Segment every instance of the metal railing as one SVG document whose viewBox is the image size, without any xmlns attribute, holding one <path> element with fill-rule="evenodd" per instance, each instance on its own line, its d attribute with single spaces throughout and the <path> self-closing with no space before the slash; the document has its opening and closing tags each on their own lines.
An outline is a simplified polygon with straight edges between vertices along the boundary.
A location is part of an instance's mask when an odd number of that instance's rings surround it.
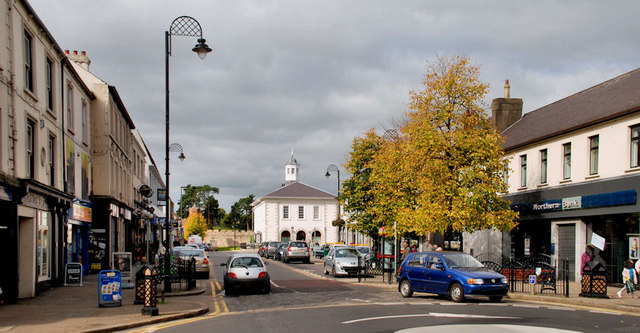
<svg viewBox="0 0 640 333">
<path fill-rule="evenodd" d="M 503 256 L 487 254 L 481 254 L 474 257 L 486 267 L 503 275 L 508 279 L 510 287 L 510 292 L 535 293 L 543 294 L 547 293 L 558 294 L 569 296 L 569 262 L 566 260 L 560 260 L 561 269 L 558 269 L 558 262 L 551 264 L 551 257 L 545 254 L 541 254 L 519 259 L 510 258 Z"/>
</svg>

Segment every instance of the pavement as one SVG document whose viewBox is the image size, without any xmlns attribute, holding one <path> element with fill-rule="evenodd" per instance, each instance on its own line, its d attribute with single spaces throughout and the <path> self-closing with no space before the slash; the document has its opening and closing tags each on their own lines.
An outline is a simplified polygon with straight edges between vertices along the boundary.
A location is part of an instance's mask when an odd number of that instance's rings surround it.
<svg viewBox="0 0 640 333">
<path fill-rule="evenodd" d="M 159 295 L 157 307 L 159 314 L 155 316 L 142 315 L 143 305 L 133 304 L 135 297 L 135 289 L 123 289 L 122 305 L 117 307 L 98 307 L 98 274 L 83 277 L 83 285 L 79 287 L 57 287 L 46 291 L 34 298 L 20 300 L 17 304 L 0 305 L 0 332 L 114 332 L 142 326 L 197 316 L 218 311 L 226 306 L 220 295 L 216 295 L 212 290 L 220 290 L 219 284 L 205 280 L 199 280 L 196 290 L 185 292 L 175 292 L 166 294 L 163 302 Z M 571 282 L 569 297 L 551 294 L 540 294 L 510 293 L 507 300 L 519 301 L 568 306 L 597 311 L 620 313 L 639 316 L 640 299 L 635 299 L 625 293 L 621 299 L 615 294 L 620 288 L 608 287 L 608 298 L 591 298 L 579 297 L 580 284 Z M 379 276 L 364 279 L 359 283 L 384 288 L 398 288 L 395 283 L 390 284 Z M 354 284 L 358 284 L 357 279 L 349 279 Z"/>
</svg>

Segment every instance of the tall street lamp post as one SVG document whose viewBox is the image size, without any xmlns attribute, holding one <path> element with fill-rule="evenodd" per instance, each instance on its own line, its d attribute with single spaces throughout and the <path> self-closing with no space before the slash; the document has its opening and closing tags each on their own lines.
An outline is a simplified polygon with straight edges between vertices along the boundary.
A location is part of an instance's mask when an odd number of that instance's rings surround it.
<svg viewBox="0 0 640 333">
<path fill-rule="evenodd" d="M 331 172 L 335 172 L 337 175 L 337 195 L 339 198 L 340 192 L 340 171 L 337 165 L 333 164 L 330 164 L 327 168 L 326 172 L 325 177 L 329 178 L 331 176 Z M 338 204 L 337 219 L 339 220 L 341 216 L 341 206 L 338 198 Z M 345 241 L 345 245 L 347 244 L 346 239 L 346 234 L 344 240 Z M 345 233 L 347 229 L 345 224 Z M 326 230 L 325 232 L 325 240 L 326 238 Z"/>
<path fill-rule="evenodd" d="M 202 36 L 202 31 L 199 22 L 190 16 L 180 16 L 172 21 L 169 31 L 165 31 L 165 51 L 166 59 L 165 63 L 166 103 L 166 123 L 165 178 L 167 206 L 166 207 L 166 220 L 165 225 L 166 229 L 167 239 L 169 238 L 170 228 L 170 215 L 171 217 L 169 170 L 170 136 L 169 134 L 170 124 L 169 71 L 169 61 L 171 54 L 171 36 L 177 36 L 198 37 L 198 44 L 191 50 L 197 53 L 200 58 L 204 59 L 208 53 L 213 50 L 207 46 L 206 41 Z M 171 244 L 167 241 L 167 247 L 165 255 L 164 291 L 171 292 L 170 273 L 170 254 Z"/>
</svg>

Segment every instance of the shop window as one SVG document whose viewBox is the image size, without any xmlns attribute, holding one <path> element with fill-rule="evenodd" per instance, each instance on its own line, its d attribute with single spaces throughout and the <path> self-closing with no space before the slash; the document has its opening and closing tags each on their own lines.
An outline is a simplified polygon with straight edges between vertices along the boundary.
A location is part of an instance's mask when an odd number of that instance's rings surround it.
<svg viewBox="0 0 640 333">
<path fill-rule="evenodd" d="M 594 135 L 596 136 L 589 137 L 590 146 L 589 173 L 590 175 L 594 175 L 598 174 L 599 156 L 599 135 Z"/>
<path fill-rule="evenodd" d="M 563 179 L 570 179 L 571 177 L 571 143 L 565 143 L 567 144 L 563 144 Z"/>
<path fill-rule="evenodd" d="M 49 213 L 45 211 L 38 211 L 37 218 L 38 218 L 37 225 L 37 242 L 36 255 L 37 273 L 38 281 L 46 280 L 50 278 L 50 256 L 51 252 L 49 227 Z"/>
</svg>

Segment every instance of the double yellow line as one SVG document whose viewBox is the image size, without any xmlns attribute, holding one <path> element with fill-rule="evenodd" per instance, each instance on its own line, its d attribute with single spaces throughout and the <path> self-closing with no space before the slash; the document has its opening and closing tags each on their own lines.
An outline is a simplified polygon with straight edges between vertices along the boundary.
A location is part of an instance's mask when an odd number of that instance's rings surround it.
<svg viewBox="0 0 640 333">
<path fill-rule="evenodd" d="M 201 316 L 179 320 L 169 322 L 146 327 L 137 330 L 129 331 L 127 332 L 144 333 L 153 332 L 164 329 L 177 326 L 199 321 L 208 319 L 230 312 L 222 296 L 217 295 L 217 292 L 222 290 L 222 287 L 216 279 L 214 274 L 213 281 L 208 281 L 211 287 L 213 300 L 214 312 Z"/>
</svg>

